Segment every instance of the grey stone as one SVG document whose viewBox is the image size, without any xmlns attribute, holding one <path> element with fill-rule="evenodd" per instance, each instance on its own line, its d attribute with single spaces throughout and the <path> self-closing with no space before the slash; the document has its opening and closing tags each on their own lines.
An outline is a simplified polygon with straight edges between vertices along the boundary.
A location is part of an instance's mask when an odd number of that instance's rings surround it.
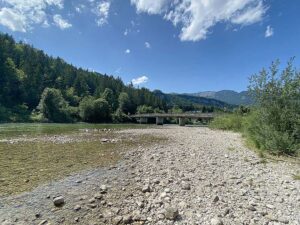
<svg viewBox="0 0 300 225">
<path fill-rule="evenodd" d="M 223 223 L 221 219 L 217 218 L 213 218 L 212 220 L 211 218 L 211 225 L 223 225 Z"/>
<path fill-rule="evenodd" d="M 57 197 L 53 199 L 53 204 L 57 207 L 59 207 L 65 204 L 65 201 L 63 197 L 61 196 Z"/>
<path fill-rule="evenodd" d="M 176 219 L 179 215 L 178 209 L 170 207 L 171 208 L 167 208 L 165 211 L 165 214 L 164 214 L 166 218 L 166 219 L 171 220 L 176 220 Z"/>
</svg>

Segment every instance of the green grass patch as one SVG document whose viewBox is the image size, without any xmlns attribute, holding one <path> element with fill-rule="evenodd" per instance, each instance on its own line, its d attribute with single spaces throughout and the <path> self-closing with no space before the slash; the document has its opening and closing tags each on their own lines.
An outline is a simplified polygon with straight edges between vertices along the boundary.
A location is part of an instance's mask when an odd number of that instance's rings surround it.
<svg viewBox="0 0 300 225">
<path fill-rule="evenodd" d="M 115 130 L 126 129 L 138 129 L 147 128 L 151 125 L 129 124 L 94 124 L 84 123 L 66 124 L 44 123 L 6 123 L 4 124 L 0 124 L 0 139 L 21 136 L 29 136 L 48 135 L 63 134 L 72 133 L 76 133 L 84 129 L 111 129 Z"/>
<path fill-rule="evenodd" d="M 227 150 L 231 151 L 235 151 L 236 149 L 233 147 L 228 147 Z"/>
<path fill-rule="evenodd" d="M 300 180 L 300 173 L 296 173 L 298 174 L 293 174 L 292 176 L 294 180 Z"/>
<path fill-rule="evenodd" d="M 243 117 L 240 115 L 234 113 L 232 114 L 221 115 L 215 118 L 209 125 L 210 128 L 216 129 L 237 131 L 242 131 L 243 125 Z"/>
</svg>

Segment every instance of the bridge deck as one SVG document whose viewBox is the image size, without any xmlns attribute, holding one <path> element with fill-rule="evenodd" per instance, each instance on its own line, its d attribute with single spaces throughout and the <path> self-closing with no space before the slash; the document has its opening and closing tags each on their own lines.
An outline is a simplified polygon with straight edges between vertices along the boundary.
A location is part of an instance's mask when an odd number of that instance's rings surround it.
<svg viewBox="0 0 300 225">
<path fill-rule="evenodd" d="M 155 113 L 151 114 L 140 114 L 132 115 L 131 118 L 158 118 L 156 117 L 163 118 L 183 118 L 200 119 L 212 119 L 214 118 L 214 114 L 210 113 L 194 114 L 173 114 L 167 113 L 163 114 L 159 113 Z"/>
</svg>

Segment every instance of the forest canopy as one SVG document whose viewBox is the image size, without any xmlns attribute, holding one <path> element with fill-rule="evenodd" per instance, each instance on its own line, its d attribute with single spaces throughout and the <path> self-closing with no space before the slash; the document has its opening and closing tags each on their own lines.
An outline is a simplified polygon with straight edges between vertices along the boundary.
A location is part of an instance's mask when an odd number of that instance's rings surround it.
<svg viewBox="0 0 300 225">
<path fill-rule="evenodd" d="M 85 70 L 66 63 L 63 59 L 51 57 L 29 45 L 15 42 L 13 38 L 8 35 L 0 34 L 0 121 L 20 121 L 41 120 L 52 122 L 65 122 L 76 121 L 99 122 L 112 121 L 114 112 L 121 116 L 135 113 L 139 105 L 146 105 L 154 109 L 166 110 L 166 102 L 146 88 L 137 89 L 130 85 L 125 85 L 120 78 Z"/>
</svg>

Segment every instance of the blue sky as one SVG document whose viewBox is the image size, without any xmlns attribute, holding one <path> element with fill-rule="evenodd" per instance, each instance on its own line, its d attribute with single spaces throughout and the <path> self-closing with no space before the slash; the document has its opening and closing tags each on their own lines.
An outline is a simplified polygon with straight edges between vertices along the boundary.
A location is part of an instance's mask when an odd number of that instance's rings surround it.
<svg viewBox="0 0 300 225">
<path fill-rule="evenodd" d="M 59 56 L 74 65 L 107 74 L 121 77 L 125 83 L 133 81 L 136 85 L 168 92 L 188 93 L 201 91 L 230 89 L 238 91 L 245 90 L 248 84 L 248 77 L 252 74 L 257 72 L 263 67 L 268 67 L 273 60 L 280 59 L 284 65 L 290 57 L 296 56 L 295 64 L 298 68 L 300 64 L 299 54 L 300 50 L 300 1 L 272 0 L 140 0 L 76 0 L 72 1 L 62 0 L 0 0 L 0 31 L 11 34 L 18 40 L 22 40 L 40 49 L 53 56 Z"/>
</svg>

